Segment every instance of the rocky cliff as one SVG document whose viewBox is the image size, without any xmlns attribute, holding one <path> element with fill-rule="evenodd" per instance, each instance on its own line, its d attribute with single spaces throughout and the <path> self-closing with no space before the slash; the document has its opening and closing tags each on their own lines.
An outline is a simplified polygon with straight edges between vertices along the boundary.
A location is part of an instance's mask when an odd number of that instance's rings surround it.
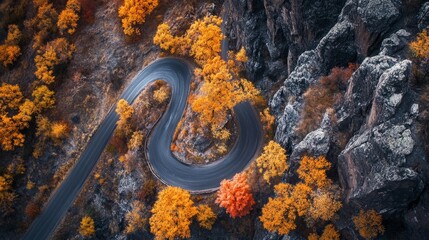
<svg viewBox="0 0 429 240">
<path fill-rule="evenodd" d="M 421 94 L 420 86 L 413 84 L 413 62 L 409 60 L 408 42 L 414 39 L 417 32 L 429 25 L 429 2 L 389 0 L 336 0 L 332 1 L 318 0 L 310 1 L 280 0 L 227 0 L 224 4 L 224 17 L 230 40 L 230 47 L 245 46 L 249 56 L 248 74 L 267 94 L 270 99 L 269 105 L 276 118 L 277 128 L 274 139 L 287 148 L 290 166 L 296 166 L 301 156 L 306 153 L 314 155 L 327 155 L 337 169 L 332 173 L 341 184 L 345 206 L 336 224 L 345 238 L 359 239 L 351 226 L 350 213 L 360 208 L 374 209 L 383 215 L 386 229 L 385 239 L 425 239 L 429 234 L 428 220 L 429 216 L 429 167 L 423 141 L 418 130 L 419 119 L 422 109 L 419 99 Z M 304 94 L 308 88 L 314 85 L 334 67 L 346 66 L 350 63 L 360 64 L 348 81 L 343 101 L 334 108 L 334 118 L 324 117 L 318 128 L 304 136 L 295 133 L 305 104 Z M 292 169 L 285 177 L 286 182 L 293 176 Z M 339 133 L 344 133 L 345 139 L 342 145 Z M 270 235 L 265 238 L 276 238 Z"/>
</svg>

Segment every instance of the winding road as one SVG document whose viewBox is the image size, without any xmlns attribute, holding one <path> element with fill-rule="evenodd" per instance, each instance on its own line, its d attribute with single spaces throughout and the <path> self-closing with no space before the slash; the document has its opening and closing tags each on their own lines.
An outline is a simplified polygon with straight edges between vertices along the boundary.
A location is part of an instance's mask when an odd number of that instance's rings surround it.
<svg viewBox="0 0 429 240">
<path fill-rule="evenodd" d="M 230 178 L 235 174 L 243 170 L 248 165 L 258 152 L 261 146 L 262 138 L 262 128 L 257 113 L 249 102 L 241 103 L 234 107 L 235 116 L 238 122 L 239 134 L 236 142 L 227 156 L 220 160 L 211 164 L 203 166 L 187 165 L 177 160 L 170 151 L 170 146 L 175 129 L 184 112 L 187 102 L 192 74 L 190 65 L 182 60 L 175 58 L 164 58 L 154 62 L 138 73 L 120 97 L 132 103 L 147 84 L 158 79 L 164 80 L 172 87 L 172 95 L 169 106 L 153 130 L 146 146 L 149 165 L 152 171 L 160 180 L 169 185 L 178 186 L 193 192 L 205 192 L 214 190 L 218 188 L 221 180 Z M 48 239 L 71 205 L 81 190 L 86 180 L 91 173 L 100 156 L 113 134 L 118 117 L 114 110 L 117 106 L 113 106 L 90 139 L 84 151 L 63 182 L 51 196 L 39 217 L 35 219 L 23 238 L 33 240 Z"/>
</svg>

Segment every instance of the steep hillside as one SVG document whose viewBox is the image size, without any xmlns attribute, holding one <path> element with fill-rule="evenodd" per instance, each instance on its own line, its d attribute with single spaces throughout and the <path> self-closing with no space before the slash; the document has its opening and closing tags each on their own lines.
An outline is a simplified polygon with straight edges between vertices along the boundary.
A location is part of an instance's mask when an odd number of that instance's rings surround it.
<svg viewBox="0 0 429 240">
<path fill-rule="evenodd" d="M 67 177 L 100 124 L 112 108 L 118 115 L 117 127 L 84 185 L 74 192 L 74 200 L 52 231 L 51 239 L 382 239 L 429 239 L 429 2 L 420 0 L 181 0 L 60 0 L 0 0 L 0 239 L 15 239 L 23 236 L 47 206 L 54 193 Z M 216 183 L 216 187 L 194 192 L 166 185 L 164 179 L 153 170 L 147 148 L 152 132 L 170 104 L 174 90 L 161 79 L 148 85 L 132 105 L 118 98 L 140 70 L 159 58 L 168 56 L 183 59 L 193 71 L 185 110 L 168 149 L 164 152 L 184 165 L 196 169 L 221 164 L 232 150 L 241 146 L 238 141 L 242 130 L 234 106 L 246 101 L 253 105 L 252 114 L 261 144 L 235 176 Z M 171 179 L 180 175 L 172 171 L 167 173 Z"/>
</svg>

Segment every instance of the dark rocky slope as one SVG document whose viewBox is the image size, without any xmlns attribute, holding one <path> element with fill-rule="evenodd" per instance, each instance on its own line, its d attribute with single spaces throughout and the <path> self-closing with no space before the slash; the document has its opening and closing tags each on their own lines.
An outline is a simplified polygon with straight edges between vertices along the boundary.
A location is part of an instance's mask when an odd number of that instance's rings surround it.
<svg viewBox="0 0 429 240">
<path fill-rule="evenodd" d="M 336 224 L 345 238 L 356 239 L 358 235 L 351 224 L 351 214 L 360 208 L 374 209 L 383 215 L 387 233 L 381 238 L 392 239 L 427 239 L 429 235 L 428 221 L 429 217 L 429 166 L 417 128 L 420 111 L 418 87 L 412 84 L 412 62 L 408 60 L 407 45 L 417 32 L 429 24 L 429 3 L 421 1 L 377 0 L 337 0 L 331 1 L 319 0 L 311 1 L 279 0 L 247 0 L 237 1 L 227 0 L 224 4 L 226 25 L 230 33 L 230 47 L 245 45 L 249 55 L 248 72 L 250 78 L 259 84 L 271 97 L 270 106 L 277 119 L 276 140 L 288 149 L 290 165 L 296 166 L 302 154 L 327 155 L 337 169 L 333 175 L 337 176 L 343 190 L 345 206 Z M 327 117 L 321 122 L 320 127 L 303 138 L 295 132 L 304 105 L 303 96 L 308 87 L 318 82 L 321 76 L 327 75 L 334 66 L 346 66 L 351 62 L 361 64 L 349 80 L 343 102 L 334 109 L 337 121 L 333 122 Z M 338 145 L 338 132 L 346 132 L 349 137 L 344 147 Z M 278 81 L 283 83 L 280 88 L 275 88 Z M 294 174 L 290 171 L 286 176 L 286 180 Z M 264 233 L 254 235 L 262 238 Z M 277 89 L 275 95 L 269 94 Z M 264 238 L 276 237 L 271 235 Z"/>
</svg>

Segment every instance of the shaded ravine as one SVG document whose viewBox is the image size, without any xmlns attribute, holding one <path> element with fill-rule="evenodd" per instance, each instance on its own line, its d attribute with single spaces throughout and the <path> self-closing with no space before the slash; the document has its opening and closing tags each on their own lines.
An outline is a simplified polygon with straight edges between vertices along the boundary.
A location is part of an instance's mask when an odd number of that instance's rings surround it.
<svg viewBox="0 0 429 240">
<path fill-rule="evenodd" d="M 250 103 L 246 102 L 237 105 L 234 109 L 239 128 L 237 141 L 228 155 L 220 161 L 204 166 L 194 166 L 185 164 L 175 158 L 170 149 L 172 138 L 176 127 L 186 107 L 192 73 L 190 67 L 185 61 L 174 58 L 164 58 L 154 62 L 138 73 L 120 97 L 132 103 L 148 83 L 160 79 L 165 81 L 172 87 L 172 95 L 169 106 L 153 130 L 147 145 L 147 154 L 150 167 L 153 173 L 162 181 L 167 184 L 180 187 L 193 192 L 201 192 L 210 191 L 218 188 L 221 180 L 231 178 L 234 174 L 243 170 L 250 162 L 259 150 L 262 140 L 262 129 L 258 115 Z M 40 216 L 36 218 L 22 239 L 48 239 L 69 208 L 80 191 L 114 132 L 118 116 L 115 112 L 116 104 L 111 109 L 91 138 L 82 154 L 65 179 L 51 196 Z"/>
</svg>

